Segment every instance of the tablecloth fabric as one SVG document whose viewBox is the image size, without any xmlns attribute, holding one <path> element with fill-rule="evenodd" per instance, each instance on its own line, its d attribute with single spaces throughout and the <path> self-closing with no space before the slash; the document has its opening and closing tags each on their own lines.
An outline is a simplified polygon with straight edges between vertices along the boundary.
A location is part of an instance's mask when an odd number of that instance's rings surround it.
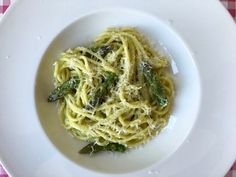
<svg viewBox="0 0 236 177">
<path fill-rule="evenodd" d="M 236 22 L 236 0 L 220 0 L 222 3 L 228 10 L 231 15 L 234 19 Z M 11 0 L 4 0 L 0 0 L 0 19 L 1 17 L 4 13 L 5 13 L 7 9 L 10 5 L 11 4 Z M 231 168 L 225 176 L 226 177 L 236 177 L 236 161 Z M 9 177 L 1 165 L 0 163 L 0 177 Z M 13 1 L 15 0 L 12 0 Z"/>
</svg>

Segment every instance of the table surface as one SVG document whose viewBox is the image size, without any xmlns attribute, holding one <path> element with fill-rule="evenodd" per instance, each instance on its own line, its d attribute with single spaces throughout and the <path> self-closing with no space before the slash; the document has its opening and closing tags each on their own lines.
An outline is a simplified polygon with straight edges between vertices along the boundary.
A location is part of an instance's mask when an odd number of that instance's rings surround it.
<svg viewBox="0 0 236 177">
<path fill-rule="evenodd" d="M 226 7 L 233 18 L 234 18 L 234 19 L 236 23 L 236 0 L 220 0 L 225 7 Z M 0 20 L 1 18 L 8 8 L 15 0 L 0 0 Z M 227 174 L 226 173 L 225 177 L 236 177 L 236 161 L 229 170 Z M 0 177 L 9 177 L 1 165 L 0 163 Z"/>
</svg>

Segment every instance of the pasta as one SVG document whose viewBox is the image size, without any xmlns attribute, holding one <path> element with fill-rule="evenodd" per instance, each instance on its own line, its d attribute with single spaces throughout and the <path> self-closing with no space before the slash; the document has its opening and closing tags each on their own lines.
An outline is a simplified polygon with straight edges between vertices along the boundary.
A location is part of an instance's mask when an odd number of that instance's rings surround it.
<svg viewBox="0 0 236 177">
<path fill-rule="evenodd" d="M 68 92 L 63 98 L 59 100 L 59 105 L 62 125 L 75 137 L 79 139 L 94 143 L 101 146 L 105 146 L 111 143 L 117 143 L 123 145 L 128 148 L 132 148 L 144 144 L 160 132 L 162 128 L 166 126 L 172 109 L 174 96 L 174 84 L 169 71 L 169 66 L 168 59 L 160 54 L 151 47 L 147 39 L 134 28 L 126 27 L 120 28 L 109 28 L 98 36 L 90 47 L 79 47 L 65 51 L 54 64 L 55 70 L 54 69 L 55 86 L 59 86 L 72 78 L 76 79 L 78 83 L 73 80 L 75 88 Z"/>
</svg>

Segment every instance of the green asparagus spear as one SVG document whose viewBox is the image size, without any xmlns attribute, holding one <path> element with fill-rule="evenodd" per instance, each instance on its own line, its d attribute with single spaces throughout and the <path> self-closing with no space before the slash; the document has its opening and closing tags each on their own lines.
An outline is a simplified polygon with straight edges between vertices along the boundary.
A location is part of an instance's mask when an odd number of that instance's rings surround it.
<svg viewBox="0 0 236 177">
<path fill-rule="evenodd" d="M 88 105 L 86 107 L 87 110 L 91 110 L 97 106 L 101 104 L 105 101 L 105 98 L 111 88 L 115 83 L 117 79 L 117 75 L 113 73 L 108 72 L 107 76 L 104 81 L 104 82 L 101 83 L 97 88 L 93 94 L 92 98 L 89 101 Z"/>
<path fill-rule="evenodd" d="M 77 78 L 70 78 L 70 79 L 66 81 L 61 85 L 54 89 L 50 94 L 48 98 L 48 102 L 53 102 L 64 97 L 67 94 L 72 92 L 73 90 L 77 88 L 79 83 L 79 79 Z"/>
<path fill-rule="evenodd" d="M 122 153 L 126 151 L 126 147 L 123 145 L 116 143 L 109 143 L 109 144 L 105 146 L 101 146 L 93 143 L 91 143 L 87 145 L 78 152 L 81 154 L 85 154 L 96 153 L 104 151 L 120 152 Z"/>
<path fill-rule="evenodd" d="M 168 100 L 166 96 L 165 95 L 164 88 L 160 81 L 158 79 L 151 65 L 147 62 L 142 62 L 141 64 L 141 68 L 143 72 L 143 74 L 148 86 L 149 87 L 152 94 L 156 99 L 156 100 L 161 107 L 163 107 L 167 106 L 168 102 Z"/>
<path fill-rule="evenodd" d="M 98 54 L 102 56 L 104 58 L 108 53 L 112 51 L 112 47 L 109 45 L 103 45 L 100 47 L 92 47 L 90 48 L 93 52 Z M 85 57 L 86 56 L 90 58 L 94 57 L 89 53 L 87 53 L 89 52 L 85 53 Z"/>
<path fill-rule="evenodd" d="M 108 45 L 105 45 L 101 46 L 99 49 L 98 47 L 97 53 L 99 54 L 104 58 L 108 53 L 112 51 L 112 47 Z"/>
</svg>

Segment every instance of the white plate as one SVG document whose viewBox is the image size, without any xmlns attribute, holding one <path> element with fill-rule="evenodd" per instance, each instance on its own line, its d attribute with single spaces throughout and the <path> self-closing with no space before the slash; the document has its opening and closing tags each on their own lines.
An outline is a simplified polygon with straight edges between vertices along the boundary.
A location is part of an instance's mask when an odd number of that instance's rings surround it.
<svg viewBox="0 0 236 177">
<path fill-rule="evenodd" d="M 210 0 L 205 0 L 204 3 L 197 0 L 150 0 L 146 3 L 142 0 L 118 1 L 113 0 L 91 1 L 82 0 L 38 1 L 16 1 L 1 22 L 0 31 L 0 79 L 1 83 L 0 118 L 0 159 L 9 173 L 13 176 L 28 176 L 32 177 L 47 176 L 145 176 L 179 177 L 188 176 L 194 177 L 205 176 L 212 177 L 223 176 L 235 159 L 236 155 L 236 121 L 235 116 L 236 84 L 233 78 L 236 74 L 236 49 L 235 45 L 236 37 L 236 31 L 235 24 L 218 1 Z M 77 150 L 81 147 L 80 143 L 69 137 L 59 125 L 55 112 L 55 105 L 47 104 L 44 99 L 52 87 L 52 65 L 53 61 L 60 51 L 77 45 L 86 43 L 108 26 L 116 26 L 127 25 L 135 26 L 155 42 L 162 42 L 175 61 L 179 70 L 176 76 L 177 88 L 176 105 L 169 126 L 156 138 L 142 148 L 123 155 L 103 154 L 92 158 L 78 155 Z"/>
</svg>

